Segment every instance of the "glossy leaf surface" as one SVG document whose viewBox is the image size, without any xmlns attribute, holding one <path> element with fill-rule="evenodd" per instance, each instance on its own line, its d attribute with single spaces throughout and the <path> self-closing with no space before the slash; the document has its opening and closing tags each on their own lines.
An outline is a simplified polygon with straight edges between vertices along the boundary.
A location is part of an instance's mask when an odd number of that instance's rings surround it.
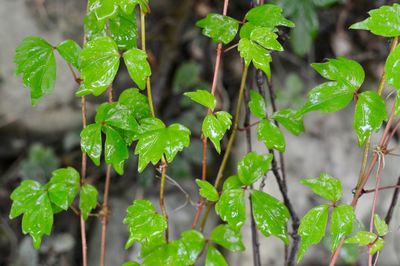
<svg viewBox="0 0 400 266">
<path fill-rule="evenodd" d="M 332 240 L 331 247 L 331 251 L 336 250 L 342 238 L 351 234 L 353 228 L 353 224 L 355 220 L 355 214 L 352 206 L 343 204 L 334 208 L 333 209 L 331 220 L 331 224 L 330 233 Z"/>
<path fill-rule="evenodd" d="M 16 49 L 16 53 L 14 59 L 16 66 L 16 74 L 22 75 L 24 86 L 30 88 L 32 105 L 36 105 L 39 99 L 44 95 L 51 93 L 54 88 L 56 76 L 56 62 L 52 46 L 43 39 L 39 37 L 26 37 Z"/>
<path fill-rule="evenodd" d="M 218 201 L 219 197 L 219 195 L 215 187 L 207 181 L 199 180 L 201 179 L 196 179 L 196 182 L 200 189 L 200 194 L 201 196 L 209 201 L 213 202 Z"/>
<path fill-rule="evenodd" d="M 135 200 L 132 205 L 128 207 L 126 215 L 122 223 L 127 224 L 130 235 L 128 240 L 125 246 L 127 248 L 133 245 L 135 241 L 142 242 L 144 239 L 153 237 L 165 231 L 167 227 L 167 223 L 164 217 L 157 213 L 153 205 L 150 201 L 146 200 Z"/>
<path fill-rule="evenodd" d="M 318 244 L 324 236 L 328 218 L 328 213 L 329 205 L 321 205 L 311 209 L 301 220 L 298 232 L 301 238 L 301 240 L 297 260 L 299 263 L 302 259 L 305 253 L 309 248 L 312 245 Z"/>
<path fill-rule="evenodd" d="M 187 92 L 183 94 L 188 97 L 192 100 L 212 110 L 214 110 L 214 109 L 216 105 L 216 100 L 214 96 L 209 92 L 205 90 L 199 90 L 192 92 Z"/>
<path fill-rule="evenodd" d="M 129 158 L 129 154 L 127 146 L 125 141 L 117 131 L 111 127 L 108 126 L 104 127 L 106 137 L 104 150 L 105 154 L 105 160 L 107 164 L 112 164 L 113 168 L 118 174 L 123 175 L 124 171 L 124 161 Z"/>
<path fill-rule="evenodd" d="M 82 49 L 81 48 L 75 41 L 69 39 L 62 42 L 57 46 L 57 50 L 65 61 L 73 66 L 78 69 L 79 69 L 80 63 L 80 58 L 79 60 L 80 53 Z"/>
<path fill-rule="evenodd" d="M 276 5 L 270 4 L 265 4 L 251 9 L 246 15 L 245 18 L 250 22 L 258 26 L 261 26 L 271 28 L 278 26 L 294 27 L 294 23 L 286 19 L 282 14 L 283 9 Z"/>
<path fill-rule="evenodd" d="M 285 139 L 283 134 L 279 128 L 271 121 L 267 119 L 262 119 L 264 120 L 261 120 L 257 128 L 257 138 L 265 144 L 268 149 L 275 149 L 281 152 L 284 152 L 286 147 Z"/>
<path fill-rule="evenodd" d="M 213 246 L 212 245 L 208 245 L 208 248 L 206 258 L 205 266 L 228 266 L 228 264 L 225 259 L 223 255 Z"/>
<path fill-rule="evenodd" d="M 272 60 L 271 56 L 268 51 L 256 43 L 246 38 L 242 38 L 239 42 L 238 48 L 240 55 L 244 60 L 246 65 L 249 66 L 251 62 L 254 64 L 255 68 L 262 70 L 269 78 L 271 75 L 270 62 L 271 64 Z"/>
<path fill-rule="evenodd" d="M 266 49 L 279 51 L 283 51 L 284 50 L 282 46 L 277 39 L 278 35 L 271 30 L 270 28 L 262 27 L 255 27 L 251 32 L 250 36 L 250 40 L 251 40 L 257 43 Z"/>
<path fill-rule="evenodd" d="M 81 187 L 79 203 L 79 208 L 81 212 L 84 219 L 86 221 L 91 211 L 92 210 L 96 208 L 97 204 L 98 191 L 95 187 L 89 184 L 85 184 Z"/>
<path fill-rule="evenodd" d="M 342 196 L 343 191 L 342 190 L 342 185 L 339 179 L 333 177 L 325 173 L 321 173 L 319 177 L 317 178 L 312 178 L 302 179 L 300 183 L 308 187 L 316 194 L 324 198 L 333 202 L 335 202 L 339 201 Z"/>
<path fill-rule="evenodd" d="M 373 132 L 377 132 L 381 127 L 383 121 L 387 119 L 387 114 L 384 100 L 379 96 L 377 92 L 373 91 L 367 91 L 360 94 L 356 105 L 355 110 L 353 126 L 356 132 L 358 138 L 358 142 L 361 147 L 370 136 Z"/>
<path fill-rule="evenodd" d="M 353 29 L 368 30 L 377 35 L 387 37 L 391 37 L 400 36 L 400 21 L 399 17 L 400 9 L 400 4 L 394 4 L 391 6 L 383 6 L 377 9 L 372 10 L 368 12 L 370 16 L 363 21 L 354 24 L 349 28 Z"/>
<path fill-rule="evenodd" d="M 239 26 L 239 22 L 231 17 L 225 16 L 218 14 L 213 13 L 209 13 L 206 18 L 199 20 L 195 25 L 203 29 L 202 32 L 205 36 L 209 37 L 216 43 L 220 43 L 227 44 L 233 40 L 237 33 Z"/>
<path fill-rule="evenodd" d="M 110 20 L 109 27 L 110 32 L 113 39 L 116 43 L 119 48 L 123 50 L 127 50 L 137 46 L 137 26 L 136 21 L 134 16 L 121 13 L 119 13 L 116 17 Z"/>
<path fill-rule="evenodd" d="M 234 252 L 239 251 L 244 251 L 245 247 L 242 241 L 242 237 L 240 233 L 232 229 L 230 226 L 221 224 L 216 227 L 211 233 L 210 240 Z"/>
<path fill-rule="evenodd" d="M 77 195 L 80 183 L 80 174 L 73 168 L 70 167 L 58 169 L 52 173 L 52 176 L 48 184 L 48 194 L 51 202 L 59 207 L 64 210 L 67 210 L 72 203 L 76 196 Z"/>
<path fill-rule="evenodd" d="M 96 123 L 95 124 L 91 124 L 87 126 L 87 127 L 83 129 L 80 135 L 81 139 L 81 150 L 87 154 L 95 164 L 95 165 L 99 166 L 100 164 L 100 159 L 102 151 L 101 125 Z"/>
<path fill-rule="evenodd" d="M 253 90 L 250 91 L 250 96 L 249 107 L 251 114 L 259 118 L 265 118 L 267 110 L 266 109 L 265 99 L 263 98 L 261 94 Z"/>
<path fill-rule="evenodd" d="M 385 236 L 389 231 L 388 226 L 385 221 L 380 218 L 379 215 L 375 214 L 374 217 L 374 224 L 376 231 L 377 232 L 379 236 Z"/>
<path fill-rule="evenodd" d="M 231 124 L 231 116 L 228 112 L 221 111 L 214 114 L 208 114 L 205 118 L 202 125 L 202 131 L 205 136 L 211 140 L 214 145 L 214 146 L 218 153 L 221 153 L 220 142 L 228 129 L 230 128 Z"/>
<path fill-rule="evenodd" d="M 243 190 L 239 188 L 240 189 L 235 189 L 227 190 L 223 191 L 219 200 L 215 206 L 216 213 L 220 216 L 223 221 L 227 222 L 232 229 L 239 231 L 244 224 L 246 219 L 246 213 L 245 194 Z"/>
<path fill-rule="evenodd" d="M 254 220 L 259 231 L 261 231 L 264 236 L 269 237 L 271 234 L 279 238 L 287 245 L 289 244 L 289 240 L 287 232 L 287 223 L 290 217 L 289 211 L 285 205 L 281 202 L 275 198 L 268 194 L 262 191 L 252 190 L 251 195 Z"/>
<path fill-rule="evenodd" d="M 298 112 L 294 110 L 290 109 L 282 109 L 275 112 L 272 116 L 272 118 L 278 122 L 288 130 L 288 131 L 297 136 L 298 135 L 304 131 L 304 127 L 303 116 L 298 114 Z"/>
<path fill-rule="evenodd" d="M 109 37 L 100 37 L 88 42 L 87 42 L 80 55 L 81 65 L 80 63 L 81 77 L 83 80 L 83 84 L 87 90 L 92 92 L 96 96 L 97 96 L 104 92 L 112 83 L 119 67 L 120 57 L 116 43 Z"/>
<path fill-rule="evenodd" d="M 149 63 L 147 59 L 147 54 L 141 50 L 136 48 L 132 48 L 123 54 L 124 61 L 127 67 L 130 76 L 137 85 L 141 90 L 145 89 L 146 83 L 147 78 L 151 76 L 151 69 Z"/>
<path fill-rule="evenodd" d="M 356 235 L 347 239 L 346 239 L 345 243 L 352 244 L 358 244 L 361 246 L 365 246 L 373 242 L 377 239 L 377 235 L 373 233 L 364 231 L 360 231 L 356 233 Z"/>
<path fill-rule="evenodd" d="M 398 92 L 400 89 L 400 78 L 398 74 L 400 71 L 400 46 L 397 46 L 389 55 L 386 61 L 385 66 L 385 70 L 387 81 L 387 83 L 395 87 Z"/>
<path fill-rule="evenodd" d="M 250 185 L 252 184 L 265 175 L 268 170 L 273 157 L 271 154 L 259 155 L 255 152 L 250 152 L 239 161 L 238 166 L 238 176 L 241 182 L 245 185 Z"/>
</svg>

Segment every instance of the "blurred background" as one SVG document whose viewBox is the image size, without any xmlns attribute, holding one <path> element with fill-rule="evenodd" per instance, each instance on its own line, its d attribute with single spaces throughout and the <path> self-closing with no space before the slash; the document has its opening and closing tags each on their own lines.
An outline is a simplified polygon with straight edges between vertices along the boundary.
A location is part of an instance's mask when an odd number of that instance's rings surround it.
<svg viewBox="0 0 400 266">
<path fill-rule="evenodd" d="M 29 91 L 23 87 L 22 82 L 14 73 L 13 57 L 16 46 L 27 36 L 41 36 L 55 45 L 68 37 L 82 44 L 83 34 L 82 20 L 85 14 L 86 0 L 0 0 L 0 265 L 28 266 L 45 265 L 81 265 L 79 219 L 70 211 L 56 215 L 51 237 L 45 237 L 40 251 L 33 249 L 30 238 L 21 234 L 20 218 L 9 220 L 8 215 L 11 206 L 10 193 L 24 178 L 46 182 L 56 168 L 66 166 L 80 167 L 79 135 L 81 128 L 80 99 L 73 95 L 77 88 L 66 66 L 59 59 L 56 89 L 52 95 L 44 97 L 35 108 L 30 105 Z M 200 174 L 201 156 L 200 126 L 205 113 L 204 109 L 189 102 L 182 94 L 198 88 L 209 89 L 213 73 L 216 45 L 195 27 L 196 21 L 210 12 L 221 12 L 223 1 L 201 0 L 150 0 L 151 12 L 147 26 L 149 58 L 153 69 L 152 83 L 158 115 L 167 123 L 180 122 L 192 130 L 192 144 L 168 167 L 168 175 L 179 183 L 185 193 L 172 184 L 166 185 L 167 207 L 170 217 L 170 236 L 175 239 L 182 230 L 190 227 L 196 208 L 190 203 L 198 201 L 197 188 L 193 180 Z M 296 28 L 291 31 L 285 29 L 280 32 L 280 40 L 286 51 L 273 54 L 272 72 L 278 108 L 299 108 L 306 100 L 307 92 L 322 80 L 310 67 L 310 63 L 320 62 L 329 57 L 345 56 L 360 62 L 366 71 L 366 80 L 362 89 L 375 89 L 382 73 L 391 40 L 377 37 L 367 32 L 347 30 L 350 25 L 367 17 L 368 10 L 396 1 L 372 0 L 268 0 L 283 6 L 287 17 L 296 23 Z M 309 209 L 322 201 L 299 184 L 300 178 L 315 177 L 324 171 L 341 179 L 344 185 L 344 200 L 349 202 L 359 171 L 362 151 L 358 146 L 352 126 L 354 104 L 335 114 L 312 113 L 305 116 L 305 132 L 297 138 L 285 131 L 287 146 L 285 155 L 289 195 L 299 216 L 303 216 Z M 137 256 L 137 248 L 123 249 L 128 233 L 122 222 L 126 209 L 135 198 L 149 198 L 158 203 L 158 179 L 152 166 L 139 176 L 137 172 L 137 162 L 132 149 L 130 159 L 125 163 L 125 176 L 113 174 L 110 195 L 111 214 L 108 228 L 107 265 L 118 265 Z M 242 65 L 236 49 L 224 52 L 221 76 L 218 86 L 218 108 L 232 112 L 240 81 Z M 386 245 L 379 257 L 378 265 L 400 265 L 399 213 L 396 209 Z M 283 265 L 284 248 L 280 240 L 260 236 L 263 265 Z M 99 265 L 100 221 L 92 216 L 87 223 L 90 265 Z M 250 228 L 247 224 L 242 231 L 247 250 L 239 254 L 226 253 L 230 265 L 252 265 Z M 307 253 L 301 265 L 326 265 L 330 254 L 327 243 L 321 243 Z M 345 265 L 365 265 L 366 250 L 352 247 L 344 250 L 340 264 Z M 400 173 L 397 158 L 387 156 L 382 185 L 395 184 Z M 228 14 L 241 21 L 246 12 L 257 1 L 245 0 L 231 0 Z M 96 168 L 90 161 L 88 171 L 89 181 L 97 187 L 102 195 L 105 167 Z M 235 173 L 234 164 L 247 150 L 244 134 L 240 133 L 231 160 L 231 168 L 226 171 L 226 176 Z M 114 84 L 116 94 L 134 85 L 123 65 Z M 369 218 L 370 194 L 362 197 L 357 213 L 359 220 L 365 223 Z M 377 212 L 384 217 L 392 196 L 392 190 L 380 194 Z M 213 179 L 221 158 L 210 149 L 209 160 L 209 177 Z M 274 178 L 268 174 L 264 189 L 277 197 L 281 197 Z M 88 97 L 89 122 L 98 104 L 105 101 L 105 97 Z M 262 143 L 257 142 L 253 129 L 253 149 L 261 153 L 268 152 Z M 255 73 L 252 69 L 248 84 L 249 89 L 255 85 Z M 388 87 L 384 96 L 391 100 Z M 214 215 L 212 223 L 220 222 Z M 224 138 L 222 146 L 227 145 Z"/>
</svg>

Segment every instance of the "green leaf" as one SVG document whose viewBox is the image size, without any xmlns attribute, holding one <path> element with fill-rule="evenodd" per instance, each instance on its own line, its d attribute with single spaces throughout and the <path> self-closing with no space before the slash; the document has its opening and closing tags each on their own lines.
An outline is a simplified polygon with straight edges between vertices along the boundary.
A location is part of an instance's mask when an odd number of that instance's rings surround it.
<svg viewBox="0 0 400 266">
<path fill-rule="evenodd" d="M 261 27 L 255 27 L 251 32 L 250 36 L 250 40 L 251 40 L 257 43 L 266 49 L 274 50 L 278 51 L 282 51 L 284 50 L 281 44 L 277 41 L 278 36 L 271 28 Z"/>
<path fill-rule="evenodd" d="M 324 236 L 328 218 L 328 213 L 329 205 L 321 205 L 311 209 L 301 220 L 298 232 L 301 237 L 301 240 L 297 259 L 298 263 L 301 261 L 305 253 L 309 248 L 312 245 L 318 244 Z"/>
<path fill-rule="evenodd" d="M 87 90 L 90 90 L 96 96 L 102 94 L 112 83 L 119 67 L 120 57 L 116 43 L 109 37 L 100 37 L 86 43 L 80 55 L 80 62 L 81 77 L 83 80 L 83 84 Z"/>
<path fill-rule="evenodd" d="M 58 169 L 54 171 L 50 180 L 48 184 L 48 195 L 51 202 L 62 209 L 67 210 L 72 203 L 76 196 L 78 192 L 80 184 L 80 174 L 73 168 L 70 167 Z"/>
<path fill-rule="evenodd" d="M 210 240 L 234 252 L 239 251 L 244 251 L 245 247 L 242 241 L 242 237 L 240 233 L 234 230 L 229 226 L 227 225 L 221 224 L 216 227 L 211 233 Z"/>
<path fill-rule="evenodd" d="M 24 86 L 30 88 L 32 105 L 36 105 L 38 101 L 43 95 L 50 94 L 54 88 L 56 76 L 56 63 L 53 51 L 53 47 L 43 39 L 39 37 L 26 37 L 16 49 L 16 53 L 14 59 L 16 66 L 16 74 L 22 75 Z"/>
<path fill-rule="evenodd" d="M 232 189 L 223 191 L 219 200 L 215 206 L 216 213 L 220 216 L 222 220 L 228 223 L 231 228 L 239 232 L 241 228 L 244 225 L 246 218 L 245 194 L 243 190 L 239 188 L 240 189 Z"/>
<path fill-rule="evenodd" d="M 373 91 L 367 91 L 360 94 L 358 100 L 356 104 L 354 118 L 353 126 L 356 132 L 358 139 L 359 145 L 362 146 L 370 136 L 373 132 L 377 132 L 381 127 L 383 121 L 387 119 L 387 114 L 384 100 L 379 96 L 377 92 Z"/>
<path fill-rule="evenodd" d="M 139 5 L 141 9 L 145 14 L 150 12 L 149 1 L 147 0 L 117 0 L 122 10 L 127 14 L 132 14 L 133 11 L 137 5 Z"/>
<path fill-rule="evenodd" d="M 298 114 L 298 112 L 294 110 L 290 109 L 281 109 L 274 113 L 273 112 L 272 118 L 278 122 L 282 125 L 289 131 L 293 134 L 297 136 L 298 135 L 304 131 L 304 127 L 303 116 Z"/>
<path fill-rule="evenodd" d="M 342 189 L 342 185 L 339 179 L 331 176 L 325 173 L 321 173 L 319 177 L 317 178 L 312 178 L 302 179 L 300 183 L 308 187 L 316 194 L 324 198 L 333 202 L 337 202 L 341 199 L 343 191 Z"/>
<path fill-rule="evenodd" d="M 264 192 L 260 191 L 252 190 L 251 195 L 253 215 L 256 226 L 262 233 L 266 237 L 273 235 L 279 238 L 287 245 L 289 244 L 289 240 L 287 232 L 287 223 L 290 217 L 290 214 L 286 206 L 278 200 L 270 195 Z"/>
<path fill-rule="evenodd" d="M 205 244 L 205 240 L 203 235 L 199 232 L 195 230 L 187 230 L 181 234 L 181 238 L 179 240 L 183 245 L 185 249 L 185 252 L 187 257 L 187 261 L 188 265 L 194 265 L 198 257 L 203 249 Z"/>
<path fill-rule="evenodd" d="M 237 189 L 242 187 L 243 185 L 243 183 L 242 183 L 237 175 L 235 175 L 228 177 L 224 182 L 222 191 L 224 191 L 232 189 Z"/>
<path fill-rule="evenodd" d="M 98 191 L 95 187 L 89 184 L 85 184 L 81 187 L 79 203 L 79 208 L 81 212 L 84 219 L 86 221 L 91 211 L 92 210 L 96 208 L 97 204 Z"/>
<path fill-rule="evenodd" d="M 365 77 L 365 73 L 361 65 L 355 61 L 342 57 L 335 59 L 328 59 L 328 61 L 324 63 L 315 63 L 311 64 L 312 68 L 316 70 L 321 76 L 329 80 L 335 81 L 347 84 L 351 86 L 355 89 L 357 89 L 361 86 L 363 82 Z"/>
<path fill-rule="evenodd" d="M 267 111 L 266 108 L 265 100 L 261 94 L 253 90 L 250 91 L 250 95 L 249 108 L 251 113 L 256 117 L 261 118 L 265 118 L 266 116 Z"/>
<path fill-rule="evenodd" d="M 373 255 L 377 252 L 381 250 L 384 246 L 385 242 L 384 243 L 384 239 L 380 238 L 379 237 L 373 245 L 372 243 L 371 249 L 369 253 L 372 255 Z"/>
<path fill-rule="evenodd" d="M 312 107 L 311 111 L 315 110 L 319 110 L 323 112 L 335 112 L 340 110 L 347 106 L 351 101 L 353 97 L 355 90 L 354 88 L 350 87 L 343 83 L 331 82 L 327 82 L 317 86 L 310 91 L 308 95 L 309 101 Z"/>
<path fill-rule="evenodd" d="M 205 266 L 228 266 L 228 264 L 225 259 L 223 255 L 213 246 L 212 245 L 208 245 L 208 248 L 206 258 Z"/>
<path fill-rule="evenodd" d="M 38 182 L 31 180 L 24 180 L 12 193 L 10 197 L 13 202 L 11 208 L 9 216 L 10 219 L 13 219 L 18 216 L 33 209 L 39 197 L 44 193 L 43 190 L 42 185 Z"/>
<path fill-rule="evenodd" d="M 102 142 L 101 131 L 102 125 L 100 124 L 94 123 L 96 124 L 91 124 L 84 128 L 83 129 L 80 135 L 81 139 L 81 150 L 89 156 L 96 166 L 100 166 L 100 159 L 102 151 Z"/>
<path fill-rule="evenodd" d="M 246 65 L 249 66 L 252 61 L 254 65 L 255 69 L 261 69 L 269 78 L 271 75 L 270 62 L 271 64 L 272 60 L 271 56 L 268 51 L 256 43 L 246 38 L 244 38 L 239 41 L 238 51 L 239 49 L 240 55 L 244 60 Z"/>
<path fill-rule="evenodd" d="M 259 155 L 254 151 L 249 153 L 240 160 L 237 167 L 238 171 L 238 176 L 241 182 L 245 185 L 250 185 L 252 184 L 265 175 L 268 170 L 273 158 L 272 154 Z"/>
<path fill-rule="evenodd" d="M 150 238 L 162 233 L 167 229 L 167 223 L 164 217 L 157 213 L 153 205 L 150 201 L 146 200 L 135 200 L 132 205 L 128 207 L 126 215 L 122 223 L 127 224 L 130 235 L 128 240 L 124 248 L 129 248 L 136 241 L 141 242 L 147 238 Z"/>
<path fill-rule="evenodd" d="M 138 35 L 137 30 L 137 26 L 135 16 L 131 15 L 126 15 L 120 12 L 116 17 L 110 20 L 109 27 L 110 32 L 113 39 L 116 43 L 119 48 L 123 50 L 127 50 L 137 46 L 137 37 Z"/>
<path fill-rule="evenodd" d="M 211 38 L 215 43 L 220 43 L 227 44 L 232 41 L 235 37 L 237 33 L 239 26 L 239 22 L 231 17 L 213 13 L 209 13 L 206 18 L 199 20 L 195 25 L 203 29 L 202 33 L 206 36 Z"/>
<path fill-rule="evenodd" d="M 198 90 L 194 92 L 187 92 L 183 94 L 188 97 L 192 100 L 212 110 L 213 111 L 216 105 L 216 100 L 214 95 L 213 95 L 209 92 L 205 90 Z"/>
<path fill-rule="evenodd" d="M 30 234 L 35 248 L 39 249 L 42 237 L 45 234 L 49 235 L 50 234 L 53 222 L 53 213 L 52 206 L 45 188 L 38 182 L 31 180 L 24 180 L 12 193 L 10 197 L 13 202 L 11 208 L 9 217 L 12 219 L 22 214 L 23 214 L 22 223 L 22 230 L 24 234 Z"/>
<path fill-rule="evenodd" d="M 62 42 L 57 46 L 57 50 L 65 61 L 73 66 L 78 69 L 79 69 L 80 65 L 79 59 L 80 53 L 82 49 L 81 48 L 75 41 L 69 39 Z"/>
<path fill-rule="evenodd" d="M 124 61 L 127 67 L 130 76 L 133 80 L 138 86 L 141 90 L 145 89 L 146 85 L 146 81 L 151 75 L 151 69 L 149 64 L 147 60 L 147 56 L 146 52 L 136 48 L 132 48 L 123 54 Z"/>
<path fill-rule="evenodd" d="M 143 132 L 139 137 L 139 140 L 134 153 L 139 156 L 139 172 L 143 171 L 150 161 L 154 165 L 159 162 L 163 155 L 165 155 L 168 162 L 172 161 L 178 152 L 189 146 L 190 140 L 190 130 L 179 124 L 173 124 L 166 128 L 162 121 L 156 118 L 146 118 L 141 121 Z M 146 128 L 143 128 L 144 124 Z"/>
<path fill-rule="evenodd" d="M 378 236 L 375 234 L 371 232 L 362 231 L 358 231 L 355 236 L 352 237 L 345 240 L 345 243 L 350 244 L 359 244 L 360 246 L 364 246 L 368 245 L 376 240 Z"/>
<path fill-rule="evenodd" d="M 240 29 L 239 35 L 240 37 L 240 39 L 245 39 L 243 38 L 250 39 L 251 32 L 257 27 L 257 26 L 253 24 L 250 22 L 245 22 Z"/>
<path fill-rule="evenodd" d="M 245 18 L 250 22 L 258 26 L 266 27 L 270 28 L 274 28 L 277 26 L 295 27 L 294 23 L 290 21 L 283 17 L 282 12 L 282 8 L 276 5 L 270 4 L 265 4 L 253 8 L 246 14 Z"/>
<path fill-rule="evenodd" d="M 118 99 L 119 104 L 124 105 L 129 108 L 130 108 L 134 116 L 135 120 L 139 121 L 145 118 L 147 118 L 151 117 L 151 112 L 148 101 L 147 97 L 139 92 L 139 91 L 140 90 L 132 88 L 134 89 L 127 89 L 123 91 L 119 97 L 119 101 Z"/>
<path fill-rule="evenodd" d="M 398 92 L 400 89 L 400 78 L 398 74 L 400 71 L 400 46 L 397 46 L 389 55 L 386 61 L 385 66 L 385 70 L 387 82 L 390 85 L 394 86 Z"/>
<path fill-rule="evenodd" d="M 98 37 L 103 37 L 107 35 L 105 29 L 105 25 L 97 25 L 99 24 L 95 14 L 93 13 L 95 12 L 89 12 L 84 18 L 84 32 L 88 41 L 92 40 Z"/>
<path fill-rule="evenodd" d="M 140 264 L 134 261 L 127 261 L 129 262 L 125 262 L 121 265 L 124 266 L 140 266 Z"/>
<path fill-rule="evenodd" d="M 88 5 L 88 10 L 96 15 L 96 19 L 97 19 L 99 25 L 103 26 L 107 20 L 116 16 L 118 9 L 118 7 L 115 0 L 89 0 Z"/>
<path fill-rule="evenodd" d="M 379 236 L 385 236 L 389 231 L 388 226 L 385 221 L 380 218 L 379 215 L 375 214 L 374 217 L 374 225 L 377 232 Z"/>
<path fill-rule="evenodd" d="M 400 19 L 398 14 L 400 13 L 400 5 L 396 4 L 391 5 L 393 6 L 381 6 L 380 8 L 372 10 L 368 12 L 369 17 L 363 21 L 353 24 L 349 29 L 355 29 L 368 30 L 377 35 L 387 37 L 391 37 L 400 36 Z"/>
<path fill-rule="evenodd" d="M 258 140 L 263 141 L 267 148 L 270 149 L 275 149 L 281 152 L 284 152 L 286 147 L 285 140 L 284 136 L 280 129 L 271 121 L 267 119 L 262 119 L 264 120 L 261 120 L 257 128 L 257 134 Z"/>
<path fill-rule="evenodd" d="M 218 153 L 221 153 L 220 142 L 228 129 L 230 128 L 231 124 L 231 116 L 228 112 L 220 111 L 222 112 L 218 112 L 214 115 L 215 114 L 208 114 L 205 118 L 202 125 L 202 131 L 205 136 L 211 140 L 214 145 L 214 146 Z"/>
<path fill-rule="evenodd" d="M 344 204 L 333 208 L 331 223 L 330 233 L 332 240 L 331 247 L 331 251 L 336 250 L 343 237 L 348 236 L 352 231 L 355 218 L 355 214 L 352 206 Z"/>
<path fill-rule="evenodd" d="M 200 189 L 200 194 L 201 196 L 209 201 L 213 202 L 218 201 L 219 197 L 219 196 L 218 192 L 214 186 L 207 181 L 199 180 L 201 179 L 196 179 L 196 182 Z"/>
<path fill-rule="evenodd" d="M 124 171 L 124 161 L 129 158 L 129 152 L 125 141 L 120 134 L 116 130 L 109 126 L 105 126 L 104 129 L 106 137 L 104 150 L 105 154 L 105 160 L 107 164 L 112 164 L 113 168 L 118 174 L 123 175 Z"/>
<path fill-rule="evenodd" d="M 115 128 L 133 132 L 137 134 L 139 131 L 139 125 L 137 121 L 135 119 L 131 107 L 124 105 L 120 104 L 116 104 L 108 108 L 103 121 L 106 124 Z"/>
</svg>

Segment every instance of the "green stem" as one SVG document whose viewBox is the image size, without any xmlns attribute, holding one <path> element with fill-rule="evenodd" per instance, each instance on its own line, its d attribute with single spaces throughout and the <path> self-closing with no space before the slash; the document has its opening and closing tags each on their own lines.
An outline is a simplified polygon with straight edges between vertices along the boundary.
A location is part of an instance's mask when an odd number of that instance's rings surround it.
<svg viewBox="0 0 400 266">
<path fill-rule="evenodd" d="M 141 27 L 141 46 L 143 51 L 146 52 L 146 40 L 145 21 L 145 13 L 140 8 Z M 152 91 L 151 86 L 150 77 L 148 77 L 146 81 L 146 87 L 147 91 L 148 101 L 150 108 L 152 116 L 155 117 L 155 111 L 153 103 Z"/>
</svg>

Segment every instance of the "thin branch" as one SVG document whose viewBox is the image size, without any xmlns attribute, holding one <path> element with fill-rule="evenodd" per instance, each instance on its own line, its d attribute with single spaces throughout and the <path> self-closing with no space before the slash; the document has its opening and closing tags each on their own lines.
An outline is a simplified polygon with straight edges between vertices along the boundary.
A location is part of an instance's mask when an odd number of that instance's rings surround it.
<svg viewBox="0 0 400 266">
<path fill-rule="evenodd" d="M 261 266 L 260 246 L 258 233 L 253 215 L 253 203 L 251 199 L 251 196 L 249 196 L 250 208 L 251 216 L 250 214 L 251 224 L 252 247 L 253 258 L 253 262 L 254 266 Z M 250 121 L 250 110 L 248 104 L 249 100 L 250 102 L 249 90 L 247 89 L 245 93 L 245 116 L 244 125 L 246 136 L 247 147 L 247 151 L 248 153 L 252 151 L 252 141 Z M 249 186 L 252 190 L 253 186 L 253 185 Z"/>
<path fill-rule="evenodd" d="M 246 132 L 253 127 L 259 124 L 261 121 L 257 121 L 250 124 L 246 125 L 245 124 L 243 128 L 238 127 L 238 129 L 236 130 L 241 131 L 246 131 Z"/>
<path fill-rule="evenodd" d="M 161 182 L 160 187 L 159 202 L 162 213 L 168 224 L 168 217 L 167 212 L 165 206 L 165 199 L 164 195 L 165 189 L 166 173 L 167 169 L 167 164 L 165 160 L 163 159 L 162 158 L 162 163 L 160 167 L 161 169 Z M 167 242 L 168 242 L 168 225 L 165 233 L 165 237 Z"/>
<path fill-rule="evenodd" d="M 385 217 L 385 222 L 389 225 L 391 221 L 393 215 L 394 209 L 397 204 L 399 196 L 400 188 L 400 177 L 399 175 L 396 188 L 393 194 L 390 206 Z"/>
<path fill-rule="evenodd" d="M 105 266 L 105 262 L 106 240 L 106 236 L 107 228 L 109 213 L 109 207 L 108 202 L 110 183 L 112 167 L 111 165 L 107 165 L 106 176 L 104 192 L 102 209 L 101 212 L 101 222 L 102 226 L 101 241 L 100 263 L 100 266 Z M 113 100 L 113 89 L 111 85 L 108 90 L 108 101 L 111 103 Z"/>
</svg>

